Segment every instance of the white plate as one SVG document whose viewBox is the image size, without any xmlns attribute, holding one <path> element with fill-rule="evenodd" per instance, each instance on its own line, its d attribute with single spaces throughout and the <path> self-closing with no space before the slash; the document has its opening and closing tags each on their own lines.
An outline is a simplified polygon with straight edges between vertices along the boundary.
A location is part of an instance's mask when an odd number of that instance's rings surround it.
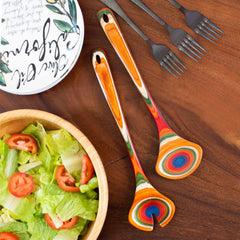
<svg viewBox="0 0 240 240">
<path fill-rule="evenodd" d="M 80 54 L 83 45 L 84 35 L 84 22 L 82 13 L 77 0 L 1 0 L 0 7 L 1 14 L 0 31 L 1 40 L 0 49 L 0 89 L 13 94 L 26 95 L 39 93 L 45 91 L 54 86 L 58 83 L 68 74 L 75 64 Z"/>
</svg>

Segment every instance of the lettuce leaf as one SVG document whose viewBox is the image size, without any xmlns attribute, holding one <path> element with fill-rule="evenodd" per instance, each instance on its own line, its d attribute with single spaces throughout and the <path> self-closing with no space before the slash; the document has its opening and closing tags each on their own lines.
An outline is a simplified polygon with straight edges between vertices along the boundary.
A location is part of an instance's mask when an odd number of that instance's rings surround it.
<svg viewBox="0 0 240 240">
<path fill-rule="evenodd" d="M 5 177 L 8 178 L 10 178 L 13 174 L 17 172 L 18 162 L 18 150 L 14 149 L 9 149 L 6 159 L 5 173 Z"/>
<path fill-rule="evenodd" d="M 75 216 L 78 216 L 91 221 L 95 220 L 96 215 L 98 208 L 98 200 L 93 199 L 89 199 L 86 194 L 80 193 L 73 193 L 65 191 L 60 188 L 57 183 L 54 183 L 43 186 L 42 189 L 36 192 L 37 201 L 39 201 L 41 205 L 43 213 L 56 213 L 64 222 Z"/>
<path fill-rule="evenodd" d="M 55 144 L 53 144 L 57 147 L 57 151 L 61 154 L 76 154 L 81 149 L 83 149 L 80 145 L 78 141 L 72 137 L 70 133 L 64 129 L 59 129 L 61 130 L 48 131 L 48 133 L 52 138 L 53 139 Z"/>
<path fill-rule="evenodd" d="M 30 236 L 28 232 L 27 231 L 27 224 L 22 222 L 19 222 L 15 221 L 17 222 L 12 222 L 3 226 L 0 226 L 0 232 L 9 232 L 15 234 L 19 239 L 20 240 L 26 240 L 30 239 Z"/>
<path fill-rule="evenodd" d="M 77 193 L 69 193 L 67 198 L 64 198 L 58 205 L 56 209 L 56 212 L 59 217 L 64 221 L 66 221 L 75 216 L 79 216 L 85 219 L 89 220 L 94 221 L 96 217 L 96 213 L 98 208 L 98 200 L 92 200 L 87 198 L 85 194 Z"/>
<path fill-rule="evenodd" d="M 73 154 L 67 153 L 61 154 L 61 156 L 62 162 L 64 166 L 67 171 L 68 172 L 72 174 L 74 172 L 81 173 L 82 166 L 82 162 L 83 156 L 87 153 L 83 150 L 80 150 L 79 152 Z M 77 175 L 80 176 L 81 176 L 81 174 Z"/>
<path fill-rule="evenodd" d="M 0 140 L 0 173 L 2 176 L 5 175 L 4 172 L 6 164 L 6 161 L 8 153 L 8 149 L 9 149 L 8 147 L 3 140 Z"/>
<path fill-rule="evenodd" d="M 31 240 L 52 240 L 57 235 L 59 230 L 55 230 L 50 227 L 45 220 L 43 216 L 39 217 L 35 217 L 31 223 L 29 223 L 28 231 L 29 229 L 29 231 L 32 235 L 30 239 Z"/>
<path fill-rule="evenodd" d="M 98 179 L 96 177 L 92 177 L 94 178 L 90 179 L 88 183 L 80 186 L 80 189 L 82 193 L 86 193 L 87 192 L 95 189 L 98 188 Z"/>
<path fill-rule="evenodd" d="M 48 148 L 48 144 L 49 145 L 47 141 L 48 140 L 46 131 L 45 130 L 42 124 L 38 123 L 35 125 L 36 124 L 31 124 L 21 132 L 32 135 L 36 140 L 38 143 L 38 155 L 40 162 L 41 160 L 43 164 L 47 171 L 51 171 L 54 170 L 54 166 L 55 162 L 52 162 L 52 158 Z"/>
<path fill-rule="evenodd" d="M 2 206 L 10 211 L 10 214 L 14 219 L 24 221 L 31 221 L 35 212 L 36 212 L 35 208 L 35 204 L 34 199 L 30 196 L 22 198 L 18 198 L 9 193 L 9 192 L 6 186 L 6 189 L 2 189 L 0 197 L 0 205 L 2 205 Z"/>
<path fill-rule="evenodd" d="M 10 216 L 10 211 L 4 208 L 2 208 L 0 212 L 0 227 L 1 227 L 10 223 L 15 222 L 17 221 Z"/>
<path fill-rule="evenodd" d="M 36 155 L 34 155 L 30 152 L 23 151 L 19 151 L 19 155 L 18 162 L 20 165 L 24 165 L 28 163 L 28 161 L 29 163 L 31 159 L 36 157 Z"/>
<path fill-rule="evenodd" d="M 85 230 L 88 225 L 89 221 L 85 219 L 79 218 L 77 223 L 71 228 L 66 230 L 60 230 L 58 234 L 53 240 L 77 240 L 79 235 L 85 233 Z"/>
</svg>

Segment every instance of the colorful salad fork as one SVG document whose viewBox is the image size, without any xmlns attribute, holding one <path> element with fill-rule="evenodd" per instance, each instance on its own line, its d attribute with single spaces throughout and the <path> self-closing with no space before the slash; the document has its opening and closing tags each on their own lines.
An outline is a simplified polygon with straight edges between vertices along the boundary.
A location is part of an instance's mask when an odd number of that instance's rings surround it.
<svg viewBox="0 0 240 240">
<path fill-rule="evenodd" d="M 156 165 L 156 170 L 159 175 L 171 179 L 180 179 L 188 176 L 196 170 L 201 162 L 202 154 L 202 150 L 200 146 L 184 139 L 178 136 L 168 125 L 157 108 L 150 94 L 145 85 L 125 40 L 114 15 L 110 9 L 104 8 L 98 12 L 98 18 L 99 22 L 110 42 L 126 68 L 139 92 L 142 96 L 144 101 L 156 123 L 158 130 L 160 142 L 158 159 Z"/>
<path fill-rule="evenodd" d="M 136 182 L 136 188 L 135 197 L 128 216 L 130 223 L 135 227 L 141 230 L 146 231 L 153 231 L 153 215 L 155 215 L 157 222 L 163 227 L 167 225 L 171 220 L 175 212 L 175 206 L 172 201 L 157 191 L 150 183 L 143 171 L 139 161 L 130 136 L 124 117 L 114 83 L 109 65 L 106 57 L 104 52 L 100 49 L 96 49 L 92 55 L 92 63 L 98 80 L 107 102 L 110 108 L 121 133 L 127 148 L 128 153 L 134 170 Z"/>
</svg>

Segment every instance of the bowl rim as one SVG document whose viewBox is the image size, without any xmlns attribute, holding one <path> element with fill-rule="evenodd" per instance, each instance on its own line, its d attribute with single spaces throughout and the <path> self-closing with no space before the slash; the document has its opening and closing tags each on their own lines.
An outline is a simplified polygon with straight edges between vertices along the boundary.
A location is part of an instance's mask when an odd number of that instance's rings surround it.
<svg viewBox="0 0 240 240">
<path fill-rule="evenodd" d="M 66 130 L 75 138 L 76 138 L 83 147 L 89 156 L 92 161 L 96 174 L 97 172 L 97 177 L 99 181 L 99 206 L 97 214 L 96 219 L 91 225 L 87 232 L 81 239 L 86 240 L 96 240 L 98 237 L 103 227 L 106 217 L 108 208 L 109 196 L 108 184 L 105 170 L 101 159 L 92 143 L 89 140 L 77 127 L 68 121 L 54 114 L 45 111 L 32 109 L 21 109 L 17 110 L 13 110 L 1 113 L 0 114 L 0 126 L 7 123 L 12 121 L 16 121 L 17 119 L 30 118 L 34 121 L 31 122 L 43 121 L 48 122 L 56 126 L 56 129 L 64 128 Z"/>
</svg>

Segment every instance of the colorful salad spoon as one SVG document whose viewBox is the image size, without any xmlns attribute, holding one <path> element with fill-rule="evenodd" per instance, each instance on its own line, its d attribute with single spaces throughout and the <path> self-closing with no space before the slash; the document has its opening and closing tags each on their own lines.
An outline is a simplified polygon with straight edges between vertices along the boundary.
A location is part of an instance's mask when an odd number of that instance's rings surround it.
<svg viewBox="0 0 240 240">
<path fill-rule="evenodd" d="M 96 49 L 92 55 L 92 63 L 97 77 L 102 90 L 122 135 L 127 148 L 128 153 L 134 170 L 136 182 L 136 188 L 135 197 L 128 216 L 130 223 L 135 227 L 141 230 L 146 231 L 153 231 L 153 216 L 154 214 L 160 226 L 164 227 L 169 223 L 173 216 L 175 212 L 175 206 L 172 201 L 157 191 L 150 183 L 143 171 L 139 161 L 131 139 L 121 107 L 112 76 L 111 72 L 105 53 L 100 49 Z"/>
<path fill-rule="evenodd" d="M 98 11 L 98 20 L 110 42 L 120 58 L 131 77 L 133 81 L 155 121 L 158 129 L 159 138 L 160 142 L 158 159 L 155 168 L 157 173 L 162 176 L 171 179 L 181 179 L 190 175 L 197 169 L 201 161 L 202 155 L 202 150 L 200 146 L 184 139 L 178 136 L 168 125 L 162 116 L 145 85 L 125 40 L 114 15 L 110 9 L 106 8 Z"/>
</svg>

